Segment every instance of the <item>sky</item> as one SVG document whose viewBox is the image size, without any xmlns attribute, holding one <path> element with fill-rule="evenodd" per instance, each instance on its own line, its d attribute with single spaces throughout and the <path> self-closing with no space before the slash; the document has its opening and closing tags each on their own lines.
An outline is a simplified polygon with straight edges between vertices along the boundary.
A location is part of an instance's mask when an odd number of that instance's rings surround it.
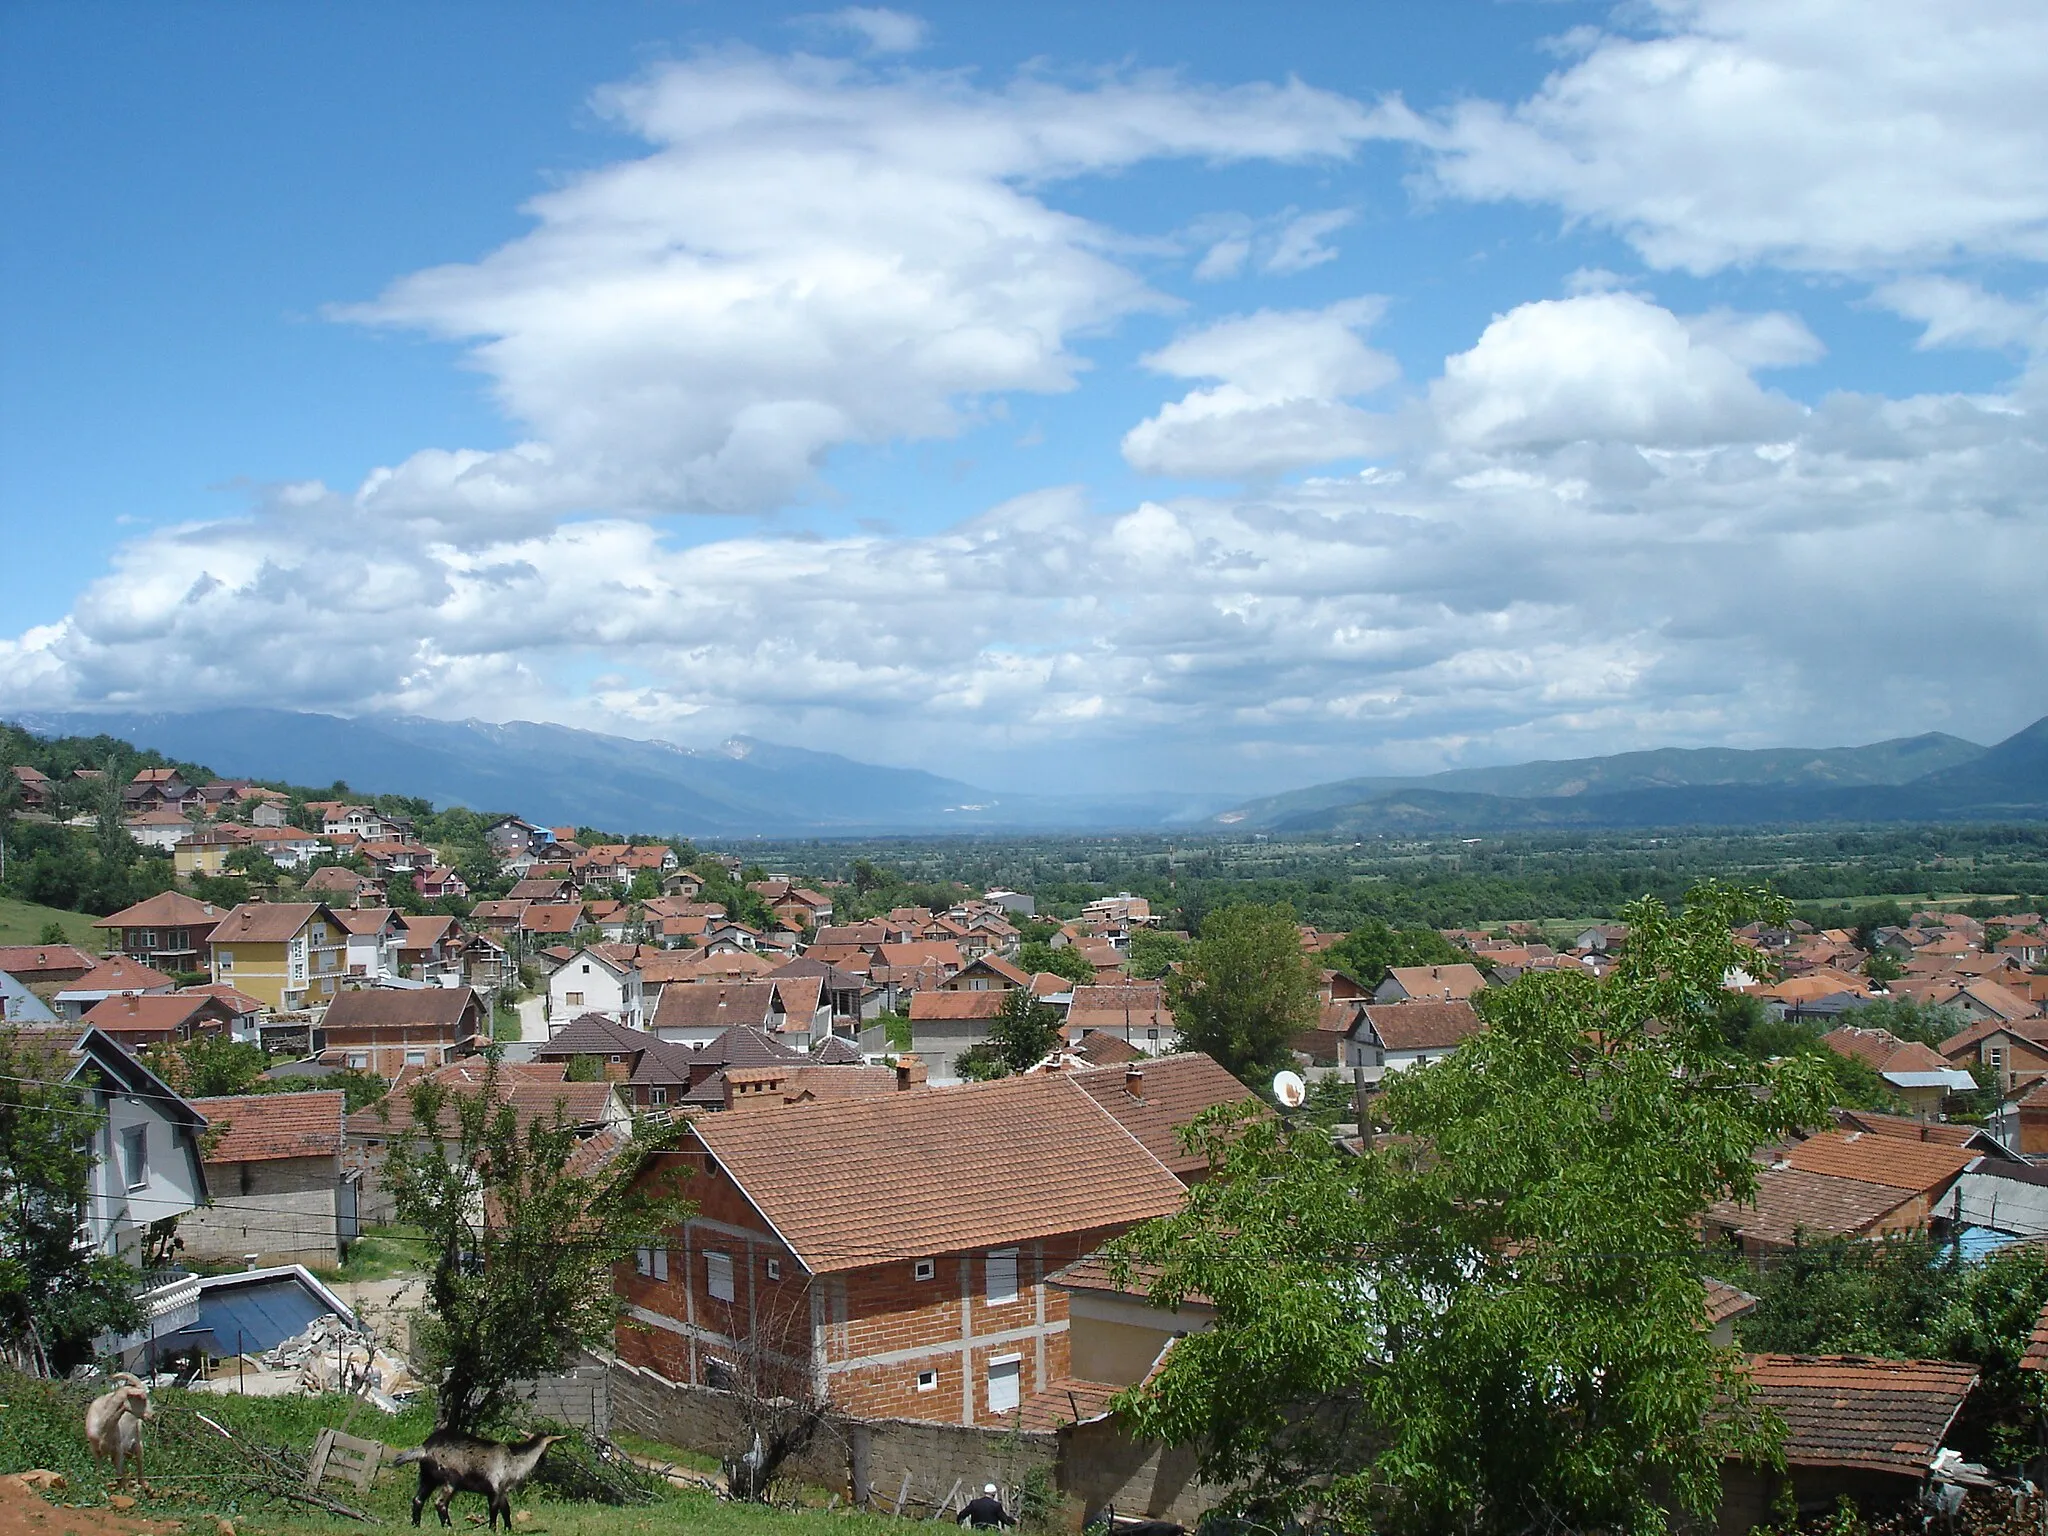
<svg viewBox="0 0 2048 1536">
<path fill-rule="evenodd" d="M 871 7 L 593 0 L 579 4 L 116 4 L 15 0 L 0 19 L 0 712 L 253 706 L 561 723 L 700 746 L 740 733 L 1020 790 L 1267 792 L 1333 778 L 1677 745 L 1837 745 L 1940 730 L 1994 742 L 2048 711 L 2048 14 L 2037 0 L 1551 0 Z"/>
</svg>

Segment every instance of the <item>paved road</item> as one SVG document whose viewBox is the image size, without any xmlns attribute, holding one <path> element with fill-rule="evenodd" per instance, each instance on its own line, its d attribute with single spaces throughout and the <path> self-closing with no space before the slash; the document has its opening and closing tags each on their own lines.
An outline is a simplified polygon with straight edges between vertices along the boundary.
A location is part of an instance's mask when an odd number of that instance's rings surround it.
<svg viewBox="0 0 2048 1536">
<path fill-rule="evenodd" d="M 521 1041 L 529 1043 L 544 1043 L 549 1037 L 545 1016 L 546 998 L 535 996 L 520 1001 L 514 1005 L 521 1023 Z"/>
</svg>

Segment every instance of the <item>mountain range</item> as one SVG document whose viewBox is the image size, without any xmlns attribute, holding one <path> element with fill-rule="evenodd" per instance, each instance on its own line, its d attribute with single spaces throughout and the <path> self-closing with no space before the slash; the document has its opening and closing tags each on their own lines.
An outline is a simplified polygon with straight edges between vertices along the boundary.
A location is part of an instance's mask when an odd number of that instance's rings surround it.
<svg viewBox="0 0 2048 1536">
<path fill-rule="evenodd" d="M 715 837 L 1145 828 L 1197 822 L 1227 804 L 1227 797 L 1148 794 L 1088 797 L 1002 794 L 919 770 L 872 765 L 845 757 L 737 736 L 705 750 L 531 722 L 448 721 L 388 714 L 351 718 L 259 708 L 232 708 L 186 713 L 74 713 L 21 715 L 16 723 L 41 736 L 107 734 L 228 775 L 322 787 L 340 779 L 360 794 L 399 793 L 474 809 L 512 811 L 548 825 L 584 825 L 623 832 Z"/>
<path fill-rule="evenodd" d="M 1225 807 L 1227 797 L 1173 794 L 1070 796 L 1001 793 L 931 774 L 738 736 L 704 750 L 531 722 L 446 721 L 390 714 L 351 718 L 270 709 L 240 708 L 183 713 L 25 714 L 17 723 L 43 736 L 109 734 L 225 774 L 321 786 L 344 779 L 355 792 L 406 794 L 482 810 L 510 810 L 550 825 L 584 825 L 630 832 L 719 837 L 1173 829 L 1343 836 L 1529 830 L 2048 818 L 2048 717 L 1990 748 L 1939 732 L 1848 748 L 1667 749 L 1401 777 L 1351 778 Z"/>
<path fill-rule="evenodd" d="M 1477 831 L 2048 818 L 2048 716 L 1990 748 L 1939 732 L 1850 748 L 1662 749 L 1595 758 L 1458 770 L 1411 778 L 1363 778 L 1338 781 L 1251 801 L 1219 814 L 1208 823 L 1213 829 L 1337 835 Z"/>
</svg>

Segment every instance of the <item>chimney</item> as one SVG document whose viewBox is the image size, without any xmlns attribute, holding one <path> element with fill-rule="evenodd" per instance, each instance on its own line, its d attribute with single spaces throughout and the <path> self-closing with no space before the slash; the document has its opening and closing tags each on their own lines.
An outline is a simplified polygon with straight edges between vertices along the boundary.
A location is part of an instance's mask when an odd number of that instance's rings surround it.
<svg viewBox="0 0 2048 1536">
<path fill-rule="evenodd" d="M 1144 1097 L 1144 1068 L 1139 1062 L 1127 1063 L 1124 1079 L 1124 1091 L 1134 1099 L 1142 1101 Z"/>
<path fill-rule="evenodd" d="M 929 1073 L 926 1066 L 920 1058 L 913 1056 L 899 1057 L 895 1063 L 896 1086 L 899 1091 L 925 1086 Z"/>
</svg>

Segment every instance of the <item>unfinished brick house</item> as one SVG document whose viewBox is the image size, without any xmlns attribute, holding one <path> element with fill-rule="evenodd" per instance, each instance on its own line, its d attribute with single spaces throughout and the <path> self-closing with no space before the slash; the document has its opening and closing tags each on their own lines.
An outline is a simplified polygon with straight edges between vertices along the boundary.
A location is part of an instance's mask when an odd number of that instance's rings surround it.
<svg viewBox="0 0 2048 1536">
<path fill-rule="evenodd" d="M 677 1149 L 651 1157 L 638 1178 L 658 1190 L 674 1184 L 697 1208 L 618 1277 L 626 1317 L 616 1339 L 621 1358 L 674 1380 L 714 1387 L 754 1384 L 826 1398 L 843 1413 L 981 1425 L 1012 1423 L 1028 1400 L 1070 1376 L 1067 1292 L 1046 1279 L 1134 1224 L 1179 1210 L 1184 1184 L 1146 1145 L 1161 1138 L 1151 1113 L 1136 1131 L 1119 1117 L 1119 1097 L 1142 1113 L 1143 1078 L 1126 1094 L 1123 1069 L 1101 1069 L 1104 1082 L 1083 1084 L 1089 1073 L 1047 1073 L 950 1088 L 728 1111 L 695 1119 Z"/>
</svg>

